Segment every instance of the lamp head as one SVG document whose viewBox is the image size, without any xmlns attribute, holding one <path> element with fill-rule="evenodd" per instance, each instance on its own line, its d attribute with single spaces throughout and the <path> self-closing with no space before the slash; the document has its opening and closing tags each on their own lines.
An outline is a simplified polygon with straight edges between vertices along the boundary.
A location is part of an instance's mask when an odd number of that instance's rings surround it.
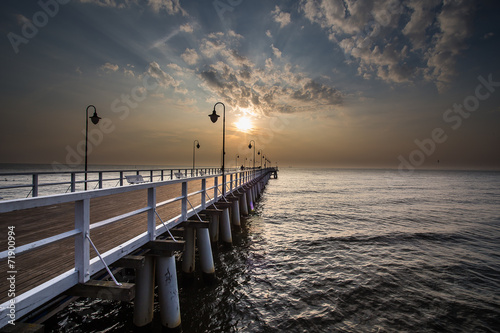
<svg viewBox="0 0 500 333">
<path fill-rule="evenodd" d="M 214 108 L 213 112 L 209 116 L 212 122 L 215 123 L 218 119 L 221 116 L 217 115 L 215 108 Z"/>
<path fill-rule="evenodd" d="M 200 149 L 198 148 L 200 148 L 200 144 L 198 143 L 196 146 L 196 148 Z"/>
<path fill-rule="evenodd" d="M 250 143 L 249 142 L 248 148 L 251 149 L 252 148 L 252 144 Z"/>
<path fill-rule="evenodd" d="M 98 123 L 101 118 L 101 117 L 98 116 L 96 112 L 96 110 L 94 110 L 94 114 L 90 117 L 89 117 L 91 120 L 93 124 L 98 124 Z"/>
</svg>

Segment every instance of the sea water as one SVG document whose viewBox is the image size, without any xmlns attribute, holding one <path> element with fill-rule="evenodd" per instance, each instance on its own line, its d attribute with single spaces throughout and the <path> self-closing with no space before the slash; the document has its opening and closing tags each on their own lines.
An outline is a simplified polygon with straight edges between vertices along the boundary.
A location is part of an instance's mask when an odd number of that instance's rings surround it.
<svg viewBox="0 0 500 333">
<path fill-rule="evenodd" d="M 242 229 L 233 233 L 233 247 L 214 249 L 217 281 L 207 285 L 199 275 L 188 284 L 179 274 L 179 288 L 183 332 L 498 332 L 500 328 L 500 173 L 473 171 L 416 171 L 411 174 L 400 175 L 397 171 L 371 170 L 281 169 L 278 178 L 269 180 L 254 213 L 242 221 Z M 45 329 L 49 332 L 133 332 L 133 305 L 129 303 L 80 299 L 51 319 Z M 151 331 L 161 332 L 158 304 L 155 304 L 155 318 Z"/>
</svg>

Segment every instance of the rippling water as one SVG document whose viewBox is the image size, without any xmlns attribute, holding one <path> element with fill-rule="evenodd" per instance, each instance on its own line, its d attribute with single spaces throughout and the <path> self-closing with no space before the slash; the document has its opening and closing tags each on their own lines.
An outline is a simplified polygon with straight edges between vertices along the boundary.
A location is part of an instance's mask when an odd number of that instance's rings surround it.
<svg viewBox="0 0 500 333">
<path fill-rule="evenodd" d="M 209 286 L 200 279 L 188 285 L 180 281 L 181 309 L 184 332 L 436 332 L 497 332 L 500 328 L 500 173 L 491 172 L 437 171 L 423 171 L 401 178 L 396 172 L 357 170 L 309 170 L 283 169 L 276 180 L 270 180 L 254 215 L 245 220 L 242 231 L 234 236 L 234 246 L 230 249 L 219 249 L 214 252 L 218 281 Z M 47 331 L 117 332 L 132 331 L 131 317 L 133 310 L 132 304 L 111 302 L 81 301 L 62 312 L 51 321 Z M 161 332 L 157 307 L 153 331 Z"/>
</svg>

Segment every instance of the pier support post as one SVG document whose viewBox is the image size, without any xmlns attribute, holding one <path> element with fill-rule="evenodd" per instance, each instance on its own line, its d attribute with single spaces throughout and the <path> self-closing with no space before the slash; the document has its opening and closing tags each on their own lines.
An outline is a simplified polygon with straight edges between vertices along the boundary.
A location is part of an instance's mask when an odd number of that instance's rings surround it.
<svg viewBox="0 0 500 333">
<path fill-rule="evenodd" d="M 180 307 L 179 300 L 177 278 L 175 259 L 175 257 L 172 252 L 169 256 L 161 256 L 156 258 L 156 266 L 158 289 L 160 308 L 160 313 L 162 325 L 167 328 L 172 329 L 180 327 L 181 323 Z"/>
<path fill-rule="evenodd" d="M 144 259 L 144 265 L 141 267 L 136 269 L 136 293 L 134 301 L 134 305 L 133 322 L 135 326 L 142 327 L 152 322 L 154 309 L 154 278 L 155 274 L 154 263 L 154 258 L 150 256 L 146 256 Z"/>
<path fill-rule="evenodd" d="M 183 253 L 182 267 L 182 271 L 187 274 L 192 274 L 195 270 L 195 237 L 196 239 L 195 230 L 193 227 L 186 226 L 184 229 L 184 235 L 185 245 Z"/>
<path fill-rule="evenodd" d="M 249 212 L 253 212 L 254 208 L 253 193 L 252 187 L 250 187 L 247 192 L 247 202 L 248 210 Z"/>
<path fill-rule="evenodd" d="M 197 228 L 197 235 L 198 245 L 200 260 L 200 264 L 204 277 L 210 281 L 214 280 L 215 275 L 215 271 L 213 258 L 209 232 L 208 228 Z"/>
<path fill-rule="evenodd" d="M 224 208 L 223 211 L 224 209 L 221 219 L 221 226 L 220 224 L 221 232 L 221 238 L 223 242 L 228 244 L 232 244 L 232 240 L 231 227 L 230 221 L 229 208 Z"/>
<path fill-rule="evenodd" d="M 245 216 L 248 215 L 248 211 L 247 198 L 246 192 L 243 192 L 241 197 L 240 204 L 240 208 L 241 214 Z"/>
<path fill-rule="evenodd" d="M 209 229 L 210 239 L 213 245 L 219 241 L 219 214 L 211 214 L 210 219 Z"/>
<path fill-rule="evenodd" d="M 240 215 L 239 205 L 239 201 L 238 198 L 234 198 L 233 200 L 232 198 L 232 221 L 233 225 L 238 226 L 238 227 L 241 226 Z"/>
</svg>

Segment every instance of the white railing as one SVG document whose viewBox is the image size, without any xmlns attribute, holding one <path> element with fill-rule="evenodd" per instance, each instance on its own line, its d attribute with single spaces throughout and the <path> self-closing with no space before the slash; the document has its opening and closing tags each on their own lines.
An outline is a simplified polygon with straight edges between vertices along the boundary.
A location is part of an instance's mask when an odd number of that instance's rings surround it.
<svg viewBox="0 0 500 333">
<path fill-rule="evenodd" d="M 92 275 L 104 269 L 105 265 L 98 257 L 90 258 L 89 237 L 91 231 L 121 221 L 132 216 L 147 212 L 147 231 L 142 233 L 103 253 L 102 257 L 106 264 L 111 264 L 122 257 L 129 254 L 150 241 L 216 202 L 220 199 L 223 193 L 229 194 L 254 180 L 263 177 L 274 170 L 274 168 L 235 171 L 225 174 L 223 181 L 221 175 L 207 175 L 189 178 L 170 180 L 97 190 L 23 199 L 0 201 L 0 227 L 7 228 L 9 222 L 2 218 L 2 214 L 17 211 L 68 203 L 74 203 L 74 229 L 54 236 L 37 240 L 28 244 L 24 244 L 15 248 L 15 256 L 38 249 L 47 245 L 73 237 L 75 239 L 74 258 L 75 263 L 73 268 L 15 297 L 15 313 L 17 319 L 28 313 L 74 285 L 88 281 Z M 96 198 L 104 198 L 111 195 L 132 192 L 139 190 L 146 190 L 147 202 L 146 206 L 90 224 L 90 217 L 91 209 L 90 200 Z M 160 224 L 156 224 L 157 209 L 168 204 L 181 201 L 181 210 L 180 214 Z M 181 196 L 169 198 L 162 202 L 157 202 L 156 191 L 163 186 L 181 183 Z M 9 300 L 0 305 L 0 328 L 8 323 L 9 306 L 13 300 Z M 195 195 L 201 195 L 200 204 L 193 208 L 188 208 L 192 205 L 189 198 Z M 201 187 L 192 193 L 188 193 L 188 185 L 201 182 Z M 0 261 L 6 261 L 9 255 L 9 250 L 0 252 Z M 207 188 L 207 181 L 214 185 Z"/>
<path fill-rule="evenodd" d="M 109 170 L 87 171 L 87 180 L 85 180 L 85 171 L 62 171 L 28 172 L 0 173 L 0 198 L 5 197 L 9 199 L 4 193 L 8 190 L 16 190 L 15 198 L 36 197 L 40 195 L 40 190 L 50 188 L 53 190 L 47 190 L 49 194 L 60 193 L 75 192 L 83 189 L 86 183 L 88 189 L 99 189 L 127 185 L 126 175 L 141 175 L 145 180 L 150 182 L 177 179 L 179 176 L 185 178 L 206 175 L 214 175 L 220 173 L 220 169 L 216 168 L 198 168 L 194 169 L 188 168 L 172 168 L 167 169 L 145 169 Z"/>
</svg>

